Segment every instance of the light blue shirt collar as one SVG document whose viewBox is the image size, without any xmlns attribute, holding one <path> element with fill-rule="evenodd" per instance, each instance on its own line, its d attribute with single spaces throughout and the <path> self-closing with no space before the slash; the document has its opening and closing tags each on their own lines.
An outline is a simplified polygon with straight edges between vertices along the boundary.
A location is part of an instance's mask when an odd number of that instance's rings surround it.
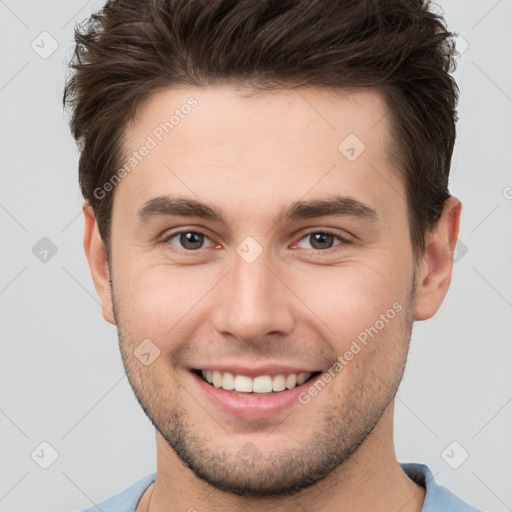
<svg viewBox="0 0 512 512">
<path fill-rule="evenodd" d="M 426 494 L 424 503 L 421 512 L 482 512 L 464 503 L 446 488 L 437 484 L 429 468 L 425 464 L 409 463 L 402 463 L 401 466 L 404 471 L 413 481 L 426 488 Z M 154 481 L 156 477 L 156 473 L 151 473 L 142 478 L 122 492 L 97 505 L 81 512 L 135 512 L 136 507 L 143 493 Z"/>
</svg>

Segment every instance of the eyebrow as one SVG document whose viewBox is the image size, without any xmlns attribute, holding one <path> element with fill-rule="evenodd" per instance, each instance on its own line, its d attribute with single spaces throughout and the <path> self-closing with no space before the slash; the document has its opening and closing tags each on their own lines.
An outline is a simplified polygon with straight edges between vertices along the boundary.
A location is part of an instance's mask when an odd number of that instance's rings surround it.
<svg viewBox="0 0 512 512">
<path fill-rule="evenodd" d="M 322 200 L 296 201 L 285 211 L 280 213 L 274 220 L 275 225 L 285 221 L 306 219 L 327 216 L 344 216 L 353 217 L 369 221 L 373 223 L 377 222 L 380 218 L 376 210 L 370 206 L 350 197 L 335 195 Z M 203 219 L 225 223 L 225 218 L 221 211 L 202 202 L 188 197 L 164 195 L 149 199 L 136 214 L 137 222 L 144 223 L 155 217 L 168 216 L 199 217 Z"/>
</svg>

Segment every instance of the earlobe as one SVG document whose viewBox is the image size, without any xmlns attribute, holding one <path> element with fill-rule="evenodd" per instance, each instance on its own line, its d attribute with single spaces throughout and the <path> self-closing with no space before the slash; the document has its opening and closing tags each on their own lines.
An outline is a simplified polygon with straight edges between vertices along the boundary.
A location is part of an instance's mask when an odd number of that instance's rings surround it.
<svg viewBox="0 0 512 512">
<path fill-rule="evenodd" d="M 115 321 L 113 313 L 112 294 L 110 282 L 110 276 L 105 247 L 101 238 L 93 209 L 88 203 L 84 203 L 83 207 L 84 221 L 84 248 L 88 262 L 92 278 L 102 306 L 102 311 L 104 319 L 108 322 L 115 325 Z"/>
<path fill-rule="evenodd" d="M 460 226 L 461 202 L 451 195 L 445 202 L 442 214 L 433 231 L 427 234 L 425 253 L 416 270 L 417 284 L 414 311 L 414 320 L 425 320 L 432 317 L 438 310 L 447 293 L 451 281 L 454 253 Z"/>
</svg>

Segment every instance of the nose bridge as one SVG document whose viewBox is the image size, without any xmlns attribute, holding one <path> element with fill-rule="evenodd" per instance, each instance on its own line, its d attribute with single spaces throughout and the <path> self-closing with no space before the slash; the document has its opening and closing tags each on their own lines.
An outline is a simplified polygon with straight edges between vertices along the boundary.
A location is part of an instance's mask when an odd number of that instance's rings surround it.
<svg viewBox="0 0 512 512">
<path fill-rule="evenodd" d="M 236 258 L 232 272 L 232 279 L 233 293 L 237 296 L 240 307 L 251 307 L 257 305 L 258 301 L 263 300 L 263 303 L 268 303 L 268 299 L 269 291 L 275 287 L 275 276 L 269 269 L 269 263 L 268 258 L 264 256 L 260 256 L 259 258 L 251 262 L 246 261 L 242 258 Z"/>
<path fill-rule="evenodd" d="M 293 324 L 292 305 L 288 300 L 284 285 L 276 276 L 271 267 L 270 257 L 263 251 L 255 259 L 249 258 L 244 258 L 244 253 L 235 255 L 232 268 L 228 275 L 228 279 L 223 290 L 222 296 L 214 317 L 214 325 L 219 332 L 230 333 L 245 341 L 255 341 L 262 336 L 271 332 L 278 332 L 285 333 L 291 331 Z"/>
</svg>

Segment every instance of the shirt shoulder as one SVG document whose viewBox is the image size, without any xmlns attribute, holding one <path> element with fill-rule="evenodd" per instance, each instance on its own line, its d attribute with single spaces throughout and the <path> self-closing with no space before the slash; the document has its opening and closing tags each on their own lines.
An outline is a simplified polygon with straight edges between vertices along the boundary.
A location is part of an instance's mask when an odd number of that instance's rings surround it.
<svg viewBox="0 0 512 512">
<path fill-rule="evenodd" d="M 108 499 L 81 512 L 98 512 L 99 509 L 103 512 L 134 512 L 139 500 L 144 492 L 154 481 L 156 477 L 156 473 L 152 473 L 142 478 L 123 491 Z"/>
<path fill-rule="evenodd" d="M 424 503 L 421 512 L 439 512 L 440 509 L 444 512 L 482 512 L 464 502 L 446 488 L 437 484 L 430 470 L 426 465 L 414 463 L 402 463 L 401 466 L 404 471 L 412 480 L 426 488 L 426 494 Z M 142 478 L 120 493 L 96 505 L 80 512 L 97 512 L 98 509 L 104 512 L 134 512 L 138 502 L 144 492 L 155 480 L 156 473 L 152 473 Z"/>
<path fill-rule="evenodd" d="M 445 487 L 437 484 L 429 468 L 425 464 L 409 463 L 402 463 L 401 466 L 404 471 L 412 480 L 426 488 L 425 500 L 421 512 L 437 512 L 441 510 L 444 512 L 483 512 L 473 507 L 463 501 Z"/>
</svg>

